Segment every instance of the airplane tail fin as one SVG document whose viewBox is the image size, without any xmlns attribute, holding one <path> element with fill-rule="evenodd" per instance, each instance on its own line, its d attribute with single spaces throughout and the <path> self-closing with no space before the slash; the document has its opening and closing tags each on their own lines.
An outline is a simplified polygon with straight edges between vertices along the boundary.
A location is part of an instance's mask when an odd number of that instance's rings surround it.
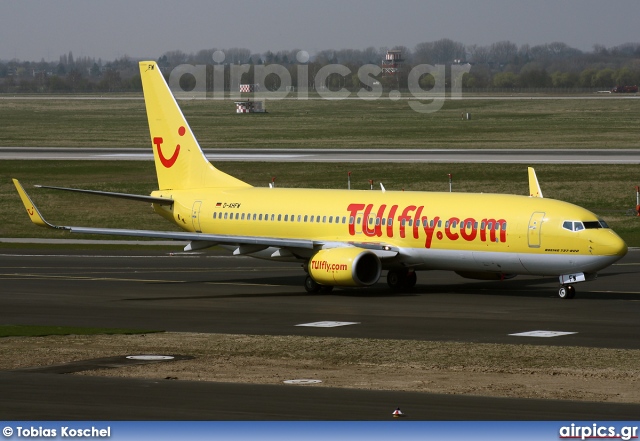
<svg viewBox="0 0 640 441">
<path fill-rule="evenodd" d="M 160 190 L 172 190 L 202 188 L 247 187 L 251 185 L 218 170 L 207 160 L 172 94 L 157 64 L 152 61 L 144 61 L 139 63 L 141 77 L 159 187 Z"/>
</svg>

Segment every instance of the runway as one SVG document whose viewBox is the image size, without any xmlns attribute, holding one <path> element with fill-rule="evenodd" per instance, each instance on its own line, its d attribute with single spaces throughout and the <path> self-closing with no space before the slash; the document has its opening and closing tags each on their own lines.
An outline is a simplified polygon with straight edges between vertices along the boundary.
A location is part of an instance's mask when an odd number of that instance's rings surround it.
<svg viewBox="0 0 640 441">
<path fill-rule="evenodd" d="M 167 252 L 112 253 L 108 252 L 48 252 L 4 250 L 0 254 L 0 279 L 3 287 L 1 323 L 132 328 L 190 332 L 282 335 L 326 335 L 327 329 L 297 327 L 298 324 L 324 321 L 359 322 L 358 326 L 332 328 L 330 336 L 339 337 L 460 341 L 491 343 L 523 343 L 508 334 L 536 330 L 542 326 L 557 331 L 578 332 L 572 336 L 552 339 L 528 339 L 525 343 L 630 349 L 640 349 L 640 322 L 640 293 L 637 282 L 640 252 L 632 251 L 619 263 L 602 272 L 596 281 L 576 285 L 578 300 L 561 302 L 557 298 L 557 278 L 520 277 L 502 282 L 472 281 L 444 271 L 418 272 L 418 289 L 412 295 L 394 296 L 389 293 L 384 278 L 374 287 L 366 289 L 337 289 L 329 296 L 309 296 L 303 288 L 304 273 L 298 264 L 277 263 L 224 254 L 220 252 L 171 255 Z"/>
<path fill-rule="evenodd" d="M 298 265 L 266 262 L 243 257 L 232 257 L 218 252 L 182 254 L 161 251 L 95 252 L 0 248 L 0 323 L 7 324 L 137 328 L 194 332 L 269 335 L 291 335 L 597 347 L 621 349 L 640 349 L 640 290 L 636 287 L 640 252 L 634 249 L 619 263 L 602 272 L 598 280 L 577 285 L 577 297 L 569 301 L 556 298 L 557 280 L 525 277 L 501 282 L 475 282 L 441 271 L 419 273 L 417 290 L 409 295 L 392 296 L 383 281 L 369 289 L 337 289 L 330 295 L 308 295 L 302 287 L 304 274 Z M 282 419 L 387 419 L 395 405 L 408 402 L 416 419 L 621 419 L 637 419 L 640 405 L 495 398 L 343 389 L 242 385 L 183 381 L 169 382 L 127 379 L 114 379 L 4 371 L 0 376 L 3 387 L 0 410 L 5 419 Z M 540 330 L 574 333 L 550 338 L 520 337 L 511 334 Z M 296 325 L 322 321 L 354 322 L 351 326 L 323 328 Z"/>
<path fill-rule="evenodd" d="M 640 150 L 636 149 L 374 149 L 232 149 L 205 149 L 205 155 L 211 162 L 238 161 L 265 162 L 300 162 L 415 163 L 515 163 L 538 164 L 640 164 Z M 36 147 L 0 147 L 0 160 L 153 160 L 152 149 L 116 148 L 70 148 Z"/>
</svg>

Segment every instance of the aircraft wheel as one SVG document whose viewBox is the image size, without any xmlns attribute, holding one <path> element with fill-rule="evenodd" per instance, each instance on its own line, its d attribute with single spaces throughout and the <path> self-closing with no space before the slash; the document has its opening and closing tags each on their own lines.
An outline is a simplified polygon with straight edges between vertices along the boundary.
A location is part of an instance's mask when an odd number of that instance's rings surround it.
<svg viewBox="0 0 640 441">
<path fill-rule="evenodd" d="M 571 285 L 564 285 L 559 288 L 558 295 L 561 299 L 572 299 L 575 295 L 575 288 Z"/>
<path fill-rule="evenodd" d="M 321 285 L 320 285 L 313 280 L 310 276 L 307 276 L 305 280 L 304 286 L 306 291 L 309 293 L 317 293 L 321 290 Z"/>
<path fill-rule="evenodd" d="M 394 291 L 398 291 L 403 288 L 406 277 L 406 272 L 399 270 L 389 270 L 387 276 L 387 283 L 390 288 Z"/>
<path fill-rule="evenodd" d="M 404 284 L 405 288 L 409 289 L 414 288 L 417 282 L 417 276 L 415 271 L 411 271 L 406 275 Z"/>
</svg>

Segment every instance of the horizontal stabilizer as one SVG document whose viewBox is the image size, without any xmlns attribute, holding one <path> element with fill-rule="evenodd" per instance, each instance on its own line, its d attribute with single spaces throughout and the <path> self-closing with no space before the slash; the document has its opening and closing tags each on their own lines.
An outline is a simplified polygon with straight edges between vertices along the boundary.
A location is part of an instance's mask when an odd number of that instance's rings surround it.
<svg viewBox="0 0 640 441">
<path fill-rule="evenodd" d="M 153 203 L 161 205 L 173 205 L 173 200 L 169 198 L 161 198 L 149 196 L 123 193 L 90 190 L 69 188 L 51 186 L 35 185 L 35 187 L 40 188 L 59 190 L 76 192 L 89 194 L 103 196 L 126 199 L 139 201 Z"/>
</svg>

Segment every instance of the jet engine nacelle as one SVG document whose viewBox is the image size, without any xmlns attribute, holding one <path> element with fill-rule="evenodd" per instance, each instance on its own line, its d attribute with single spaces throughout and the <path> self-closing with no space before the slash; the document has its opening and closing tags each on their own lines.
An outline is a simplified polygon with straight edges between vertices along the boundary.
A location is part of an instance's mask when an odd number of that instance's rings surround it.
<svg viewBox="0 0 640 441">
<path fill-rule="evenodd" d="M 379 280 L 381 273 L 381 263 L 379 259 L 373 252 L 355 247 L 345 247 L 322 250 L 315 254 L 310 260 L 308 264 L 309 276 L 320 285 L 341 286 L 367 286 L 375 284 Z"/>
</svg>

